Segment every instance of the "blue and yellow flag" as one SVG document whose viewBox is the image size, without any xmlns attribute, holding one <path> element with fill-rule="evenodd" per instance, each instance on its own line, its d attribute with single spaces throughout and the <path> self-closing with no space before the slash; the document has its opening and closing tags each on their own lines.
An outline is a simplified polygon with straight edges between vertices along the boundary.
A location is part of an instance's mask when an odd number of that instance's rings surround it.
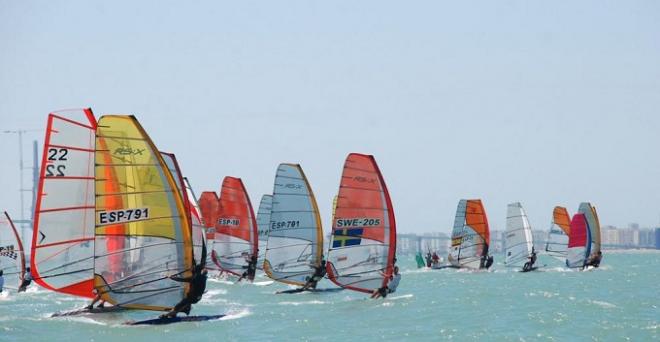
<svg viewBox="0 0 660 342">
<path fill-rule="evenodd" d="M 333 233 L 333 248 L 351 246 L 358 245 L 361 243 L 361 239 L 363 232 L 363 228 L 346 228 L 342 229 L 335 229 Z"/>
</svg>

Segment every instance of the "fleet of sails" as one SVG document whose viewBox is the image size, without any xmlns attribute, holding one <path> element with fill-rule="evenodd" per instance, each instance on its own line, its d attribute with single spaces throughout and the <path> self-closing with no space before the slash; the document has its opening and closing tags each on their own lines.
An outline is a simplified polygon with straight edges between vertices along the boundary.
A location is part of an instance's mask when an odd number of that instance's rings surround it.
<svg viewBox="0 0 660 342">
<path fill-rule="evenodd" d="M 39 180 L 29 266 L 35 282 L 49 290 L 86 298 L 98 298 L 120 308 L 163 311 L 171 309 L 188 295 L 191 286 L 173 279 L 191 277 L 197 264 L 227 274 L 253 280 L 256 267 L 275 281 L 307 289 L 313 278 L 324 275 L 338 287 L 372 294 L 386 287 L 393 277 L 396 260 L 396 225 L 392 201 L 383 176 L 373 155 L 350 153 L 345 161 L 337 195 L 333 199 L 330 241 L 325 256 L 322 218 L 311 186 L 300 164 L 282 163 L 276 170 L 272 194 L 263 194 L 256 217 L 245 184 L 240 178 L 225 176 L 219 194 L 207 190 L 197 197 L 182 171 L 175 155 L 160 151 L 133 115 L 104 115 L 97 120 L 90 109 L 80 109 L 49 113 Z M 594 206 L 584 201 L 571 219 L 565 207 L 555 206 L 543 254 L 562 260 L 571 268 L 598 267 L 602 258 L 599 220 Z M 457 206 L 447 264 L 435 268 L 488 269 L 494 263 L 490 252 L 490 230 L 484 205 L 480 199 L 461 199 Z M 504 248 L 504 264 L 525 271 L 536 269 L 536 253 L 531 226 L 521 202 L 508 204 Z M 0 219 L 0 263 L 8 288 L 18 287 L 26 275 L 26 261 L 23 245 L 7 212 Z M 416 258 L 419 268 L 426 265 L 419 252 Z"/>
</svg>

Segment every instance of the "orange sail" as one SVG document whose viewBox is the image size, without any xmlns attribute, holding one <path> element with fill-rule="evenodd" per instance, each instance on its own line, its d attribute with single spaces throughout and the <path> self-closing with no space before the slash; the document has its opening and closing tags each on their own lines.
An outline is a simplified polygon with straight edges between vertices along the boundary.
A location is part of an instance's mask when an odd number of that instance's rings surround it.
<svg viewBox="0 0 660 342">
<path fill-rule="evenodd" d="M 569 215 L 565 207 L 556 206 L 553 211 L 553 222 L 557 225 L 563 230 L 566 235 L 570 236 L 570 220 Z"/>
<path fill-rule="evenodd" d="M 255 215 L 247 192 L 240 178 L 226 177 L 223 181 L 219 203 L 217 219 L 215 223 L 215 233 L 213 247 L 214 259 L 221 270 L 240 276 L 247 267 L 249 260 L 258 253 L 258 233 Z"/>
<path fill-rule="evenodd" d="M 215 236 L 215 223 L 217 220 L 218 214 L 219 200 L 217 194 L 213 191 L 203 191 L 199 199 L 199 206 L 202 219 L 204 225 L 207 229 L 207 239 L 212 240 Z"/>
<path fill-rule="evenodd" d="M 356 291 L 368 293 L 387 285 L 392 275 L 396 249 L 396 226 L 392 203 L 383 177 L 373 156 L 351 153 L 346 160 L 340 184 L 335 214 L 332 224 L 332 238 L 328 255 L 327 266 L 328 278 L 339 286 Z"/>
<path fill-rule="evenodd" d="M 486 245 L 486 246 L 490 245 L 488 220 L 482 203 L 480 199 L 474 200 L 467 200 L 466 217 L 466 225 L 470 226 L 474 231 L 482 237 Z"/>
</svg>

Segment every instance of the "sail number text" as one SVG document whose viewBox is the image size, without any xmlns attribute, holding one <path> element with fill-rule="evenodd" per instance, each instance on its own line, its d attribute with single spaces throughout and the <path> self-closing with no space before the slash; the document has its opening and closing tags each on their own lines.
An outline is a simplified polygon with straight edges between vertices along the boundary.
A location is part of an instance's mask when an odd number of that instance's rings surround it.
<svg viewBox="0 0 660 342">
<path fill-rule="evenodd" d="M 67 161 L 68 149 L 64 148 L 49 148 L 47 154 L 47 160 L 50 162 Z M 66 165 L 61 164 L 49 163 L 46 167 L 46 176 L 51 177 L 61 177 L 65 176 Z"/>
<path fill-rule="evenodd" d="M 271 229 L 277 229 L 292 228 L 296 228 L 300 227 L 300 221 L 296 220 L 292 220 L 290 221 L 278 221 L 280 222 L 271 221 Z"/>
<path fill-rule="evenodd" d="M 134 221 L 144 220 L 149 218 L 149 208 L 137 208 L 133 209 L 128 209 L 98 212 L 98 220 L 101 225 L 105 224 L 122 223 Z"/>
<path fill-rule="evenodd" d="M 367 227 L 378 226 L 382 223 L 380 218 L 354 218 L 350 219 L 336 219 L 336 228 L 353 227 Z"/>
</svg>

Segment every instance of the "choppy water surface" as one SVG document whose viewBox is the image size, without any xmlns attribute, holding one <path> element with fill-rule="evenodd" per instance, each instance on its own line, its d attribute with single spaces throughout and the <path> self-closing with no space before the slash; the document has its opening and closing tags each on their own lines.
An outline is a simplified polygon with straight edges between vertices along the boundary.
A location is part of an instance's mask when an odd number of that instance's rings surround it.
<svg viewBox="0 0 660 342">
<path fill-rule="evenodd" d="M 564 269 L 553 259 L 541 257 L 539 262 L 548 264 L 538 272 L 518 273 L 498 263 L 504 258 L 496 255 L 496 266 L 489 272 L 468 272 L 452 270 L 416 270 L 413 257 L 400 257 L 403 276 L 398 292 L 383 300 L 369 300 L 364 294 L 348 291 L 332 293 L 273 294 L 287 286 L 273 283 L 261 275 L 253 284 L 234 284 L 224 280 L 211 280 L 203 301 L 194 307 L 192 314 L 228 314 L 223 320 L 194 323 L 182 323 L 165 326 L 134 327 L 122 325 L 124 321 L 156 317 L 155 312 L 133 312 L 61 318 L 47 318 L 53 312 L 82 307 L 86 301 L 33 288 L 25 295 L 0 293 L 0 341 L 45 340 L 53 341 L 76 340 L 145 342 L 176 338 L 180 341 L 209 340 L 320 340 L 350 339 L 364 341 L 414 339 L 534 341 L 539 340 L 618 340 L 627 339 L 646 341 L 660 339 L 660 252 L 638 252 L 606 253 L 601 269 L 584 272 L 576 272 Z M 332 287 L 326 280 L 318 287 Z"/>
</svg>

